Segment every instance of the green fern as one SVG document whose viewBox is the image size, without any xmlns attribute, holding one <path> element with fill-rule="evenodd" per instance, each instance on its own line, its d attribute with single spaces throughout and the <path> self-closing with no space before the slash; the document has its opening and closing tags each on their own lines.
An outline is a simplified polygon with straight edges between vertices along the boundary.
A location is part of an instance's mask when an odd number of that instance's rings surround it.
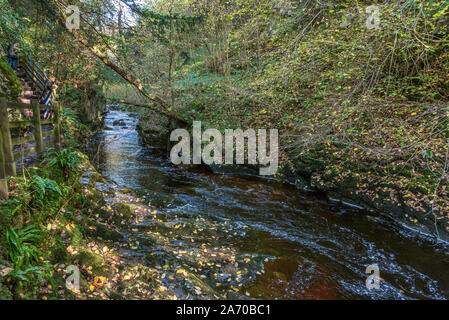
<svg viewBox="0 0 449 320">
<path fill-rule="evenodd" d="M 48 178 L 43 178 L 37 175 L 33 175 L 31 180 L 29 184 L 29 188 L 35 193 L 33 200 L 33 202 L 36 206 L 41 207 L 45 204 L 48 199 L 53 199 L 57 196 L 62 196 L 62 192 L 57 183 L 57 182 Z"/>
<path fill-rule="evenodd" d="M 81 162 L 81 159 L 77 152 L 71 149 L 64 149 L 60 151 L 56 150 L 52 148 L 47 152 L 47 158 L 41 163 L 46 163 L 50 167 L 58 166 L 64 173 L 67 178 L 71 173 L 77 170 Z"/>
<path fill-rule="evenodd" d="M 28 267 L 39 260 L 40 250 L 33 244 L 42 239 L 39 230 L 34 227 L 36 226 L 31 225 L 17 232 L 13 227 L 9 227 L 6 236 L 6 243 L 8 248 L 10 260 L 14 265 L 14 270 L 21 270 L 23 266 Z"/>
<path fill-rule="evenodd" d="M 37 276 L 41 276 L 42 272 L 42 267 L 32 265 L 38 262 L 42 253 L 35 244 L 42 239 L 40 232 L 33 224 L 21 230 L 17 231 L 12 227 L 7 230 L 6 239 L 6 243 L 10 259 L 13 264 L 13 270 L 8 273 L 8 275 L 12 280 L 14 284 L 14 291 L 24 282 L 29 283 Z"/>
</svg>

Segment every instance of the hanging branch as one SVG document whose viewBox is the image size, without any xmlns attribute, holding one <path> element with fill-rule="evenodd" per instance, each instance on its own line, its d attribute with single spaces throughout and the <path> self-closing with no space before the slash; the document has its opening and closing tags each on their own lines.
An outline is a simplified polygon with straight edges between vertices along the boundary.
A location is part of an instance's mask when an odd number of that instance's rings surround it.
<svg viewBox="0 0 449 320">
<path fill-rule="evenodd" d="M 58 0 L 53 0 L 57 13 L 58 22 L 80 43 L 84 46 L 107 66 L 118 74 L 126 81 L 132 85 L 147 98 L 162 108 L 159 108 L 153 105 L 142 105 L 142 107 L 146 107 L 160 113 L 183 122 L 188 122 L 184 118 L 172 112 L 170 105 L 157 96 L 150 93 L 147 90 L 142 84 L 141 80 L 128 73 L 110 59 L 95 46 L 89 44 L 88 40 L 77 30 L 72 29 L 68 29 L 65 22 L 66 22 L 67 17 L 65 13 L 66 4 Z"/>
</svg>

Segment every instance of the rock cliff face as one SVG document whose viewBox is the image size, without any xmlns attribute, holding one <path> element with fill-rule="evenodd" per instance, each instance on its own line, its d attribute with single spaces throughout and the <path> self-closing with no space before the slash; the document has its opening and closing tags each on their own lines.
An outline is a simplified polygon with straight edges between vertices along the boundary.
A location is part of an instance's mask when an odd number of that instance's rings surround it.
<svg viewBox="0 0 449 320">
<path fill-rule="evenodd" d="M 10 96 L 11 94 L 11 90 L 9 82 L 7 78 L 1 73 L 0 74 L 0 96 L 5 97 Z"/>
<path fill-rule="evenodd" d="M 148 145 L 152 147 L 163 149 L 167 149 L 169 146 L 169 142 L 171 130 L 170 131 L 171 126 L 175 128 L 180 127 L 175 124 L 171 123 L 169 118 L 156 112 L 148 110 L 142 110 L 140 114 L 138 123 L 137 124 L 137 129 L 142 140 Z"/>
<path fill-rule="evenodd" d="M 100 126 L 103 122 L 103 116 L 106 110 L 106 99 L 103 94 L 96 89 L 92 88 L 87 91 L 80 111 L 82 120 L 85 124 L 91 127 L 96 127 Z"/>
</svg>

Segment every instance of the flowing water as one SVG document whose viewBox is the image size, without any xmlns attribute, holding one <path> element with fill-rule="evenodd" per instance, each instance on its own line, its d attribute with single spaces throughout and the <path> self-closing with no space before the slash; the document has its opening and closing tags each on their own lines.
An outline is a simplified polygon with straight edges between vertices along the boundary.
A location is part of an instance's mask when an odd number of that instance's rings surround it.
<svg viewBox="0 0 449 320">
<path fill-rule="evenodd" d="M 269 299 L 449 299 L 449 250 L 442 244 L 435 244 L 418 239 L 414 233 L 398 228 L 391 227 L 391 223 L 379 217 L 373 217 L 367 212 L 301 192 L 292 187 L 278 183 L 254 178 L 213 174 L 203 169 L 173 166 L 165 153 L 145 146 L 140 142 L 136 128 L 137 114 L 111 110 L 105 118 L 106 128 L 92 141 L 91 158 L 105 177 L 119 185 L 132 189 L 148 202 L 157 203 L 165 218 L 165 225 L 172 223 L 169 217 L 176 217 L 181 223 L 168 231 L 158 226 L 158 232 L 167 234 L 171 241 L 164 247 L 147 245 L 132 253 L 150 266 L 178 263 L 196 271 L 218 292 L 237 287 L 234 298 L 247 297 Z M 375 264 L 380 268 L 380 288 L 370 290 L 366 288 L 367 266 Z M 133 236 L 142 240 L 153 225 L 151 216 L 138 225 Z M 210 251 L 209 257 L 213 262 L 189 260 L 189 255 Z M 228 256 L 230 260 L 224 263 L 212 258 Z M 114 125 L 114 121 L 122 119 L 124 123 Z"/>
</svg>

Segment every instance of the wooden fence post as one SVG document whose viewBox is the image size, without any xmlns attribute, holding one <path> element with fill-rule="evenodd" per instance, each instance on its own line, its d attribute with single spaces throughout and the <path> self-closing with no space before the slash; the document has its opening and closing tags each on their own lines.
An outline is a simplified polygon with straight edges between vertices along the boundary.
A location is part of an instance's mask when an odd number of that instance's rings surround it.
<svg viewBox="0 0 449 320">
<path fill-rule="evenodd" d="M 37 152 L 39 159 L 42 155 L 44 150 L 43 143 L 42 131 L 40 113 L 40 107 L 39 105 L 35 100 L 32 104 L 33 115 L 34 129 L 34 133 L 36 145 L 36 152 Z"/>
<path fill-rule="evenodd" d="M 61 107 L 59 103 L 60 102 L 55 102 L 53 107 L 54 111 L 54 128 L 55 148 L 58 150 L 62 149 L 61 148 L 61 139 L 62 141 L 61 134 Z"/>
<path fill-rule="evenodd" d="M 7 176 L 16 176 L 16 169 L 14 157 L 13 152 L 13 148 L 10 130 L 9 125 L 9 120 L 7 108 L 7 102 L 5 98 L 0 98 L 0 130 L 2 134 L 3 140 L 2 146 L 4 153 L 5 171 Z"/>
<path fill-rule="evenodd" d="M 5 161 L 3 147 L 3 137 L 1 131 L 0 133 L 0 199 L 8 199 L 8 186 L 6 176 L 5 165 Z"/>
</svg>

